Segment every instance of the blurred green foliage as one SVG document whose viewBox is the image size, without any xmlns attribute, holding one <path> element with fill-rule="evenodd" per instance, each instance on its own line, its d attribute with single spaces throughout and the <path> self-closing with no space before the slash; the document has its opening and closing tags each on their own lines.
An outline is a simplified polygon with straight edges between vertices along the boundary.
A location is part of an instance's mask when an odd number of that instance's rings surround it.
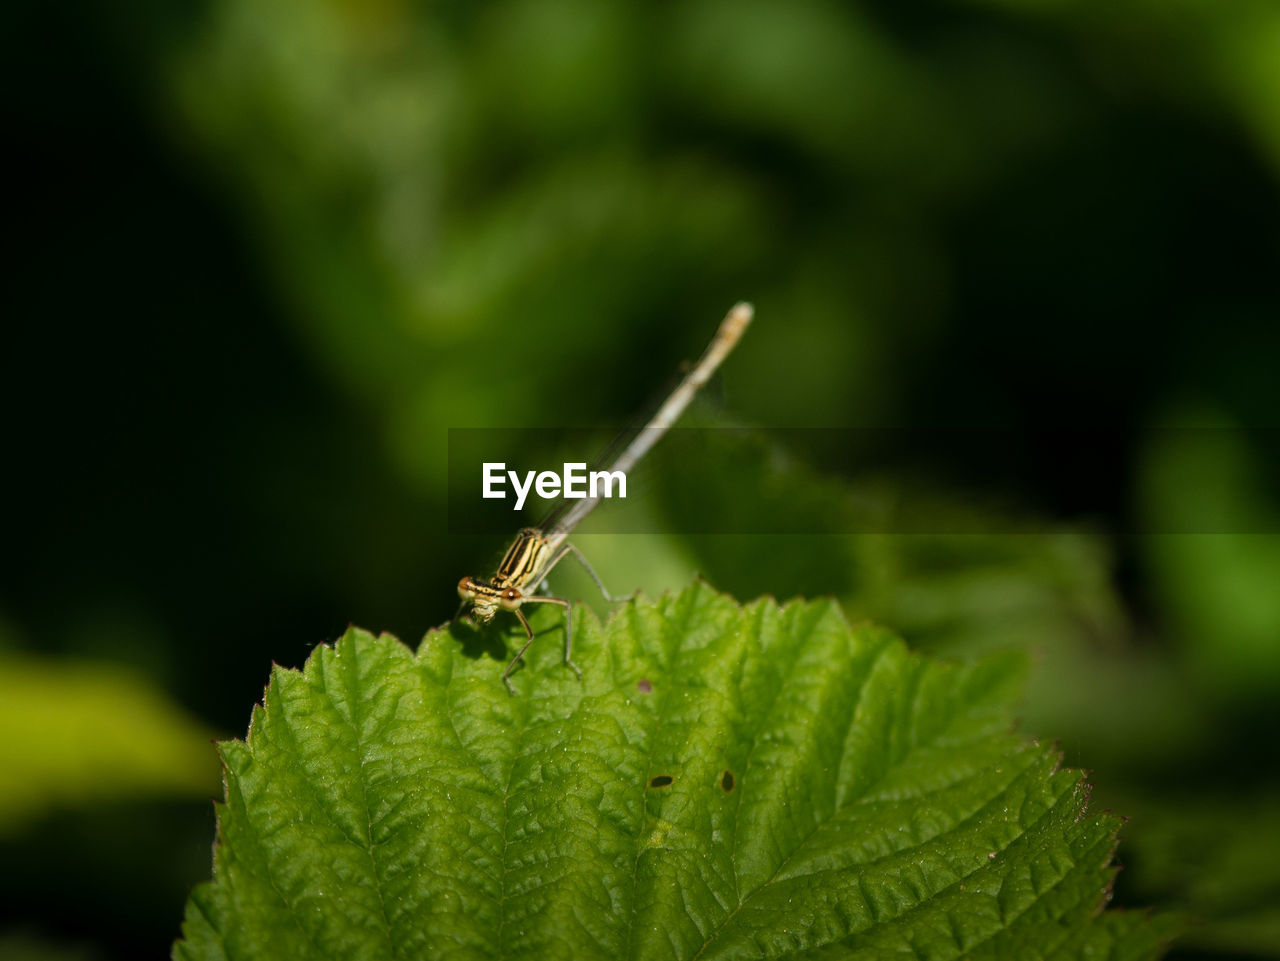
<svg viewBox="0 0 1280 961">
<path fill-rule="evenodd" d="M 120 797 L 175 796 L 207 797 L 217 789 L 217 766 L 206 750 L 212 735 L 135 671 L 108 664 L 80 663 L 0 655 L 0 836 L 13 834 L 28 820 L 59 806 L 94 805 Z"/>
<path fill-rule="evenodd" d="M 17 934 L 11 934 L 0 937 L 0 955 L 10 961 L 96 961 L 101 956 L 96 954 L 91 947 L 56 945 L 31 936 Z"/>
<path fill-rule="evenodd" d="M 1280 512 L 1263 487 L 1265 466 L 1244 431 L 1208 428 L 1193 443 L 1155 444 L 1145 450 L 1139 482 L 1153 530 L 1176 530 L 1185 516 L 1209 523 L 1207 533 L 1154 535 L 1145 542 L 1144 551 L 1170 631 L 1204 695 L 1222 703 L 1264 701 L 1280 688 L 1280 537 L 1276 536 Z M 1174 477 L 1190 480 L 1172 484 Z"/>
<path fill-rule="evenodd" d="M 924 475 L 891 458 L 867 475 L 855 454 L 809 465 L 759 439 L 657 480 L 645 510 L 674 523 L 693 510 L 757 511 L 764 493 L 806 518 L 833 509 L 856 519 L 891 511 L 1028 533 L 798 536 L 588 536 L 584 542 L 609 584 L 663 591 L 699 571 L 736 596 L 838 594 L 851 616 L 880 619 L 915 645 L 955 655 L 1014 645 L 1036 655 L 1025 712 L 1030 729 L 1060 739 L 1069 763 L 1095 768 L 1099 804 L 1129 815 L 1118 901 L 1185 909 L 1202 920 L 1172 957 L 1275 957 L 1277 747 L 1269 734 L 1280 684 L 1280 472 L 1254 428 L 1276 427 L 1280 235 L 1280 8 L 1270 1 L 790 3 L 503 0 L 488 5 L 214 0 L 65 10 L 24 2 L 5 10 L 5 93 L 18 173 L 1 368 L 9 484 L 0 598 L 16 636 L 0 665 L 18 691 L 67 690 L 85 659 L 121 663 L 93 697 L 145 706 L 158 685 L 220 732 L 240 732 L 272 659 L 294 666 L 353 621 L 413 638 L 453 613 L 456 578 L 484 570 L 500 543 L 445 534 L 446 428 L 625 424 L 736 298 L 756 301 L 759 320 L 723 373 L 724 406 L 743 424 L 770 426 L 1104 426 L 1126 440 L 1122 472 L 1099 487 L 1064 459 L 956 458 Z M 98 941 L 109 958 L 158 953 L 172 939 L 187 885 L 207 875 L 209 807 L 127 803 L 35 816 L 67 799 L 110 795 L 92 743 L 71 731 L 67 778 L 0 792 L 33 819 L 0 846 L 9 873 L 1 900 L 39 936 Z M 1153 442 L 1148 427 L 1225 426 L 1202 446 Z M 202 777 L 198 752 L 164 774 L 185 791 Z M 202 725 L 180 720 L 160 740 L 181 753 Z M 1219 519 L 1198 534 L 1168 534 L 1186 517 Z M 758 485 L 726 484 L 745 463 L 758 464 Z M 589 597 L 590 585 L 566 571 L 557 588 Z"/>
</svg>

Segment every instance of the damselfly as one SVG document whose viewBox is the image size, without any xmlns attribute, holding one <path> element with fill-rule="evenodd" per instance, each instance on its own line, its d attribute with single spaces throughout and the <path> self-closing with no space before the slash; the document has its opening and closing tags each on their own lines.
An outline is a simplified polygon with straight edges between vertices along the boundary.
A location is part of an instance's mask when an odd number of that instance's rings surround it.
<svg viewBox="0 0 1280 961">
<path fill-rule="evenodd" d="M 576 525 L 592 510 L 600 497 L 588 497 L 577 501 L 544 529 L 526 528 L 520 531 L 490 580 L 463 577 L 457 587 L 464 606 L 471 604 L 473 619 L 488 623 L 500 609 L 515 614 L 528 638 L 501 675 L 510 693 L 515 694 L 509 677 L 535 637 L 521 606 L 528 603 L 555 604 L 565 609 L 565 663 L 581 678 L 581 671 L 572 659 L 572 614 L 568 600 L 545 593 L 529 593 L 545 588 L 544 581 L 559 562 L 571 553 L 579 560 L 606 599 L 611 603 L 627 599 L 611 595 L 587 560 L 567 538 Z M 735 346 L 754 314 L 750 304 L 740 302 L 729 311 L 702 356 L 608 470 L 626 475 L 679 418 L 693 398 Z"/>
</svg>

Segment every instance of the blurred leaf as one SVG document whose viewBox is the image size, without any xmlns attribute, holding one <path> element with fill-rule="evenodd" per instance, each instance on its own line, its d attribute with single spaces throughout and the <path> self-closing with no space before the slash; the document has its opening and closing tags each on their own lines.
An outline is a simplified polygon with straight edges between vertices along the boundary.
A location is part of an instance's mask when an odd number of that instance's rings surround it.
<svg viewBox="0 0 1280 961">
<path fill-rule="evenodd" d="M 1125 797 L 1126 810 L 1135 818 L 1126 830 L 1126 884 L 1139 899 L 1155 899 L 1178 908 L 1197 921 L 1185 933 L 1186 946 L 1223 954 L 1238 953 L 1261 957 L 1280 957 L 1280 809 L 1280 796 L 1273 787 L 1224 795 L 1182 795 L 1165 793 L 1155 797 Z"/>
<path fill-rule="evenodd" d="M 1215 32 L 1216 62 L 1222 85 L 1234 102 L 1242 117 L 1252 125 L 1260 146 L 1271 154 L 1272 164 L 1280 170 L 1280 120 L 1275 109 L 1276 98 L 1280 93 L 1280 14 L 1272 3 L 1257 2 L 1243 5 L 1242 14 L 1223 21 Z"/>
<path fill-rule="evenodd" d="M 0 933 L 0 957 L 8 961 L 97 961 L 102 955 L 87 945 L 65 944 L 22 933 Z"/>
<path fill-rule="evenodd" d="M 1012 647 L 1113 649 L 1126 630 L 1124 611 L 1111 582 L 1111 552 L 1104 536 L 924 484 L 884 476 L 864 477 L 852 483 L 815 470 L 761 433 L 744 430 L 679 431 L 654 454 L 664 465 L 658 476 L 667 530 L 715 532 L 689 538 L 709 580 L 736 594 L 753 595 L 771 590 L 808 595 L 827 592 L 841 595 L 854 615 L 893 625 L 913 646 L 968 655 Z M 695 456 L 679 448 L 685 432 L 699 445 Z"/>
<path fill-rule="evenodd" d="M 882 100 L 902 86 L 907 76 L 890 45 L 858 17 L 856 7 L 803 0 L 783 6 L 755 0 L 733 3 L 722 0 L 696 0 L 679 6 L 678 16 L 670 25 L 675 48 L 673 60 L 684 96 L 714 105 L 714 112 L 750 126 L 778 129 L 787 139 L 819 154 L 829 152 L 842 153 L 845 146 L 860 140 L 850 132 L 862 131 L 876 152 L 884 149 L 885 136 L 869 136 Z"/>
<path fill-rule="evenodd" d="M 416 655 L 393 638 L 352 629 L 332 648 L 317 649 L 301 672 L 277 668 L 245 741 L 223 743 L 227 793 L 221 809 L 213 881 L 194 892 L 174 958 L 450 957 L 808 957 L 834 948 L 844 957 L 880 958 L 905 951 L 933 958 L 1155 958 L 1172 928 L 1139 915 L 1098 913 L 1110 888 L 1117 817 L 1086 813 L 1087 787 L 1078 772 L 1060 769 L 1054 751 L 1008 733 L 1021 662 L 1005 656 L 960 668 L 913 656 L 884 631 L 849 626 L 832 602 L 738 605 L 698 584 L 679 595 L 625 607 L 603 627 L 581 608 L 575 612 L 581 683 L 564 669 L 554 643 L 535 645 L 516 697 L 507 696 L 494 661 L 466 656 L 447 632 L 429 634 Z"/>
<path fill-rule="evenodd" d="M 1219 699 L 1265 701 L 1280 687 L 1280 532 L 1280 512 L 1261 486 L 1261 460 L 1246 431 L 1225 426 L 1158 432 L 1143 456 L 1139 493 L 1147 529 L 1158 532 L 1144 539 L 1143 546 L 1157 595 L 1201 689 Z"/>
<path fill-rule="evenodd" d="M 207 758 L 203 747 L 213 736 L 141 675 L 128 669 L 104 663 L 52 661 L 6 655 L 0 658 L 0 834 L 12 832 L 28 820 L 57 806 L 93 804 L 109 798 L 201 795 L 214 790 L 217 771 Z"/>
</svg>

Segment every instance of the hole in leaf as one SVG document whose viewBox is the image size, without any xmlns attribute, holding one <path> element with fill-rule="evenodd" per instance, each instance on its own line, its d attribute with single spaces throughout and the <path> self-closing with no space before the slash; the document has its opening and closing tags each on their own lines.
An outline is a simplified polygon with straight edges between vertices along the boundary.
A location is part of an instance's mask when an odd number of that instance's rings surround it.
<svg viewBox="0 0 1280 961">
<path fill-rule="evenodd" d="M 721 780 L 721 788 L 727 793 L 732 792 L 735 786 L 735 777 L 731 771 L 724 770 Z"/>
<path fill-rule="evenodd" d="M 673 783 L 673 777 L 670 775 L 655 775 L 649 780 L 649 788 L 660 788 L 668 786 Z"/>
</svg>

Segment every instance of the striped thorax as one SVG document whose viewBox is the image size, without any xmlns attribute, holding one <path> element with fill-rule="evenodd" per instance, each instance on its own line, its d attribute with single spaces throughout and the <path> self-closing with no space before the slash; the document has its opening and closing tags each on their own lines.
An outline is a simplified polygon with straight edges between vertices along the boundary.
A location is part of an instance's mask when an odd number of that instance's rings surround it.
<svg viewBox="0 0 1280 961">
<path fill-rule="evenodd" d="M 472 577 L 463 577 L 458 586 L 459 597 L 472 604 L 473 617 L 482 622 L 489 622 L 499 610 L 515 611 L 523 603 L 528 587 L 536 587 L 551 555 L 551 546 L 547 538 L 535 528 L 526 528 L 521 530 L 503 558 L 494 576 L 486 582 Z"/>
</svg>

